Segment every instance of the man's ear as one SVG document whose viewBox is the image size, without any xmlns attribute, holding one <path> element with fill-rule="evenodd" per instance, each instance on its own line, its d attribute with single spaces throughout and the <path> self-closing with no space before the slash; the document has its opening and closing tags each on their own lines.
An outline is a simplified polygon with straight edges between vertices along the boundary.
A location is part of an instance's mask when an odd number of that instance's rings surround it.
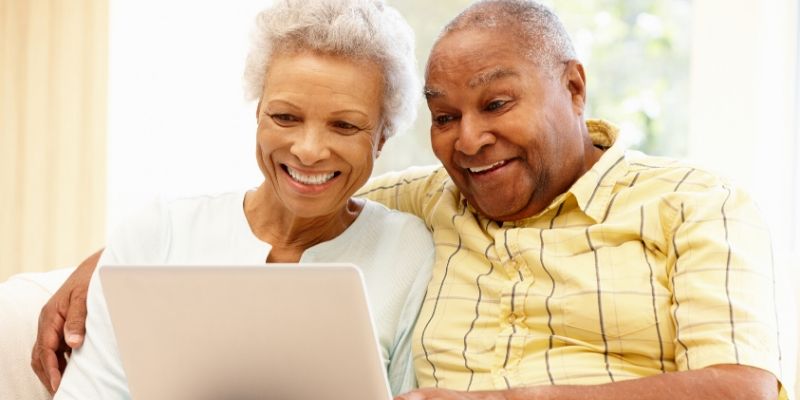
<svg viewBox="0 0 800 400">
<path fill-rule="evenodd" d="M 567 63 L 563 77 L 563 81 L 570 92 L 573 106 L 573 109 L 577 115 L 583 115 L 586 101 L 586 79 L 584 69 L 581 63 L 576 60 L 570 60 Z"/>
</svg>

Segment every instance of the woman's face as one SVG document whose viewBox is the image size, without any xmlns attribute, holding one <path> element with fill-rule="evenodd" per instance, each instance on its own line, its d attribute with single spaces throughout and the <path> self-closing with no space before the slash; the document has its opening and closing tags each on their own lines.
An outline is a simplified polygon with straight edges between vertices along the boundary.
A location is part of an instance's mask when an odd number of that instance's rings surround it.
<svg viewBox="0 0 800 400">
<path fill-rule="evenodd" d="M 265 80 L 265 86 L 258 109 L 257 154 L 260 169 L 273 188 L 278 198 L 287 210 L 300 217 L 314 217 L 334 214 L 343 210 L 349 198 L 364 184 L 371 174 L 374 160 L 382 146 L 381 123 L 381 106 L 383 93 L 382 74 L 376 63 L 358 62 L 341 57 L 308 53 L 290 55 L 277 55 L 271 61 Z"/>
</svg>

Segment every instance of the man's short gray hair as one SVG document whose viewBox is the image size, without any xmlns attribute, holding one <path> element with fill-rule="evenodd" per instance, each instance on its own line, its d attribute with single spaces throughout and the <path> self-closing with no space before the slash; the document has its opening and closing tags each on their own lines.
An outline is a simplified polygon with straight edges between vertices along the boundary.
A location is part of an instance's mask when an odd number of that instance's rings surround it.
<svg viewBox="0 0 800 400">
<path fill-rule="evenodd" d="M 509 35 L 519 35 L 525 48 L 526 55 L 538 66 L 552 69 L 556 66 L 566 61 L 573 60 L 577 58 L 572 42 L 566 30 L 556 14 L 546 6 L 531 0 L 482 0 L 470 6 L 451 21 L 442 32 L 440 38 L 451 32 L 474 28 L 485 29 L 504 29 L 509 31 Z"/>
<path fill-rule="evenodd" d="M 266 73 L 271 57 L 277 54 L 291 54 L 308 51 L 373 62 L 381 67 L 384 83 L 382 111 L 383 136 L 387 138 L 410 125 L 415 119 L 420 84 L 416 69 L 413 31 L 401 15 L 381 0 L 276 0 L 274 4 L 257 15 L 253 42 L 247 59 L 244 76 L 246 96 L 250 100 L 258 99 L 263 94 Z"/>
</svg>

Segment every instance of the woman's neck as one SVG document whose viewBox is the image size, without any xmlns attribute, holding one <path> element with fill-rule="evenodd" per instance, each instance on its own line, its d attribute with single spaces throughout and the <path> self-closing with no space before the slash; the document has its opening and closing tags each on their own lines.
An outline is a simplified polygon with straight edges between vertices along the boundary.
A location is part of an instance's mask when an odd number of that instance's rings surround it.
<svg viewBox="0 0 800 400">
<path fill-rule="evenodd" d="M 302 252 L 315 245 L 332 239 L 340 235 L 354 222 L 364 205 L 363 200 L 349 199 L 345 207 L 331 214 L 314 217 L 305 217 L 296 215 L 285 207 L 276 196 L 272 188 L 265 182 L 257 189 L 246 194 L 244 202 L 244 212 L 252 232 L 261 240 L 270 244 L 274 251 L 287 251 L 298 254 L 297 259 Z"/>
</svg>

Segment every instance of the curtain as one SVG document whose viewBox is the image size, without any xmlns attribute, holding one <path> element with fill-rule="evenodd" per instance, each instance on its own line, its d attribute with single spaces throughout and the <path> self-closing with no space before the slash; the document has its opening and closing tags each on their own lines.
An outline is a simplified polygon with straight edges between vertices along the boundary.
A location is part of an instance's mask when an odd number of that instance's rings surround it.
<svg viewBox="0 0 800 400">
<path fill-rule="evenodd" d="M 0 0 L 0 281 L 15 273 L 46 270 L 75 265 L 103 244 L 105 232 L 105 179 L 108 28 L 108 0 Z"/>
</svg>

